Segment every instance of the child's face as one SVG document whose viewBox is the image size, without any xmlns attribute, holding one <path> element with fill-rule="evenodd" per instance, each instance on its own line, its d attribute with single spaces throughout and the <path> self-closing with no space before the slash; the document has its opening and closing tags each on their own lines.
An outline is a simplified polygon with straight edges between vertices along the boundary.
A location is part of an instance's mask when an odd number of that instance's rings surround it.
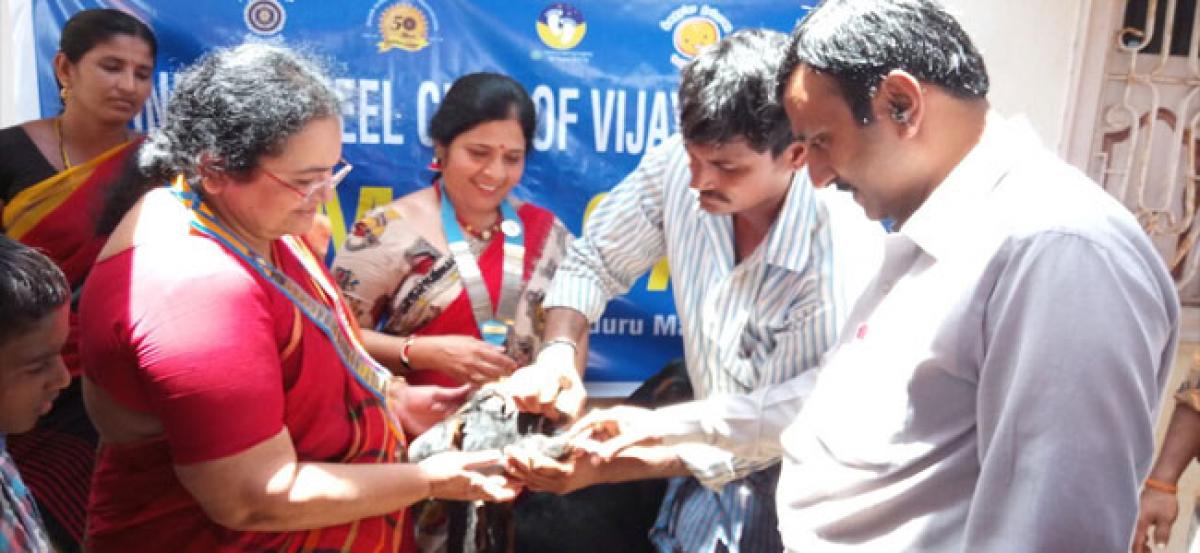
<svg viewBox="0 0 1200 553">
<path fill-rule="evenodd" d="M 47 413 L 59 392 L 69 384 L 70 376 L 62 360 L 61 352 L 69 331 L 68 316 L 68 306 L 64 305 L 38 322 L 28 331 L 15 337 L 0 345 L 0 433 L 18 433 L 30 430 L 38 418 Z"/>
</svg>

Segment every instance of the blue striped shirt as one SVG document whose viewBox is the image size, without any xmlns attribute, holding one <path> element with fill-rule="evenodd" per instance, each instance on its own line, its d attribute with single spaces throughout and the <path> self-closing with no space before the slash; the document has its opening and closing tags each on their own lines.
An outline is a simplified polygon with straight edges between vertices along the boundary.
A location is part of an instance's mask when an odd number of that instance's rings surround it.
<svg viewBox="0 0 1200 553">
<path fill-rule="evenodd" d="M 53 551 L 42 525 L 41 519 L 36 506 L 16 467 L 6 449 L 6 435 L 0 433 L 0 553 L 49 553 Z"/>
<path fill-rule="evenodd" d="M 855 297 L 877 268 L 883 233 L 846 194 L 812 188 L 804 171 L 796 174 L 775 223 L 758 248 L 738 264 L 735 257 L 732 216 L 709 214 L 700 208 L 697 192 L 689 188 L 691 178 L 687 154 L 678 134 L 644 157 L 638 167 L 609 193 L 586 222 L 582 236 L 572 243 L 543 306 L 576 308 L 594 323 L 611 298 L 626 293 L 636 280 L 664 256 L 668 257 L 690 381 L 699 400 L 715 394 L 738 394 L 791 379 L 817 366 L 821 355 L 833 344 L 848 309 L 847 299 Z M 743 461 L 709 445 L 677 446 L 676 453 L 705 485 L 715 490 L 778 461 Z"/>
</svg>

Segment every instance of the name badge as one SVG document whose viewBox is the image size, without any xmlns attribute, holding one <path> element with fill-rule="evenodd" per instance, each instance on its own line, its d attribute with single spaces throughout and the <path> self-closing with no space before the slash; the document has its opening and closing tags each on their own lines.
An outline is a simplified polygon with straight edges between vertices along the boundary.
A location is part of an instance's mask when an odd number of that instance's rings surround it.
<svg viewBox="0 0 1200 553">
<path fill-rule="evenodd" d="M 494 319 L 483 322 L 480 326 L 480 329 L 483 340 L 494 345 L 500 346 L 504 346 L 509 332 L 509 327 L 504 323 Z"/>
</svg>

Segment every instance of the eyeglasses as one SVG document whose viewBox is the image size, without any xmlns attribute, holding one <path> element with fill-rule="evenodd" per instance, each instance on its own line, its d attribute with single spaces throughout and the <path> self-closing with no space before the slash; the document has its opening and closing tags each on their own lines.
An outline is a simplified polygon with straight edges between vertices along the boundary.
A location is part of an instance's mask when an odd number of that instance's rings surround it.
<svg viewBox="0 0 1200 553">
<path fill-rule="evenodd" d="M 326 190 L 333 190 L 352 170 L 353 166 L 343 159 L 339 159 L 338 164 L 333 167 L 328 177 L 303 185 L 293 184 L 281 178 L 264 168 L 260 167 L 263 173 L 276 182 L 290 189 L 306 201 Z"/>
</svg>

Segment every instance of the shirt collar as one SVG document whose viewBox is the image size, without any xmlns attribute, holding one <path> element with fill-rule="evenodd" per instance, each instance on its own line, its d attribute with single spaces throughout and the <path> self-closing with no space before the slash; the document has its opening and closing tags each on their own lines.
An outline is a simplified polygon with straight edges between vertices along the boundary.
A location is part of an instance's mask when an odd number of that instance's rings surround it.
<svg viewBox="0 0 1200 553">
<path fill-rule="evenodd" d="M 1031 146 L 1040 144 L 1038 137 L 1027 124 L 1021 125 L 1005 120 L 997 114 L 989 111 L 983 134 L 978 142 L 903 225 L 899 232 L 909 238 L 926 253 L 936 259 L 943 258 L 947 253 L 961 245 L 966 236 L 962 230 L 979 224 L 979 215 L 986 207 L 987 196 L 1020 158 L 1031 155 Z"/>
<path fill-rule="evenodd" d="M 807 168 L 802 168 L 795 173 L 778 215 L 771 227 L 765 241 L 764 261 L 792 272 L 802 272 L 808 264 L 809 252 L 811 248 L 811 238 L 814 233 L 814 225 L 822 224 L 816 220 L 815 189 L 809 178 Z"/>
</svg>

